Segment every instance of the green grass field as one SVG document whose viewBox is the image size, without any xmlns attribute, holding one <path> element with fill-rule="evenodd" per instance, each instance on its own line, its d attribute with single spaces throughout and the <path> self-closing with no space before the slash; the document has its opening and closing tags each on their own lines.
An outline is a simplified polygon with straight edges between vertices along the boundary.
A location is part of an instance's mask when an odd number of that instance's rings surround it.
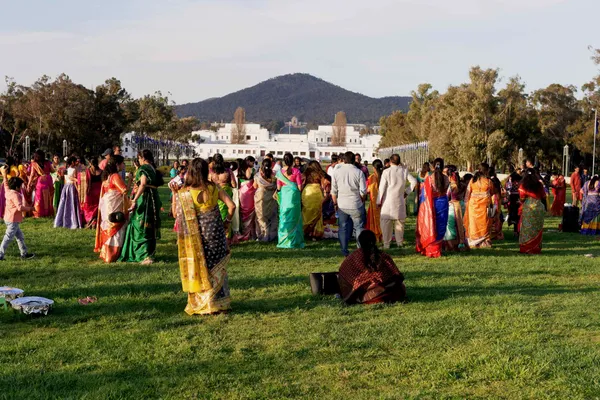
<svg viewBox="0 0 600 400">
<path fill-rule="evenodd" d="M 0 284 L 20 287 L 28 294 L 55 299 L 55 310 L 46 317 L 33 318 L 0 309 L 0 398 L 15 399 L 81 398 L 90 399 L 145 398 L 235 399 L 240 398 L 409 399 L 470 398 L 592 399 L 600 396 L 600 258 L 586 258 L 587 253 L 600 257 L 600 242 L 574 234 L 557 233 L 558 219 L 547 218 L 542 256 L 519 255 L 517 243 L 506 227 L 506 240 L 492 248 L 430 260 L 414 254 L 414 224 L 407 231 L 408 247 L 390 251 L 405 276 L 410 304 L 345 307 L 332 297 L 312 297 L 308 281 L 308 272 L 336 270 L 342 258 L 336 241 L 308 243 L 306 250 L 277 250 L 274 244 L 245 243 L 234 248 L 229 271 L 233 310 L 227 315 L 191 318 L 183 312 L 187 297 L 181 290 L 172 221 L 166 221 L 155 265 L 117 264 L 105 265 L 92 253 L 94 232 L 55 230 L 49 220 L 26 221 L 23 226 L 28 245 L 39 257 L 29 262 L 18 261 L 16 244 L 11 245 L 6 261 L 0 264 Z M 79 305 L 76 299 L 96 295 L 99 302 L 86 306 Z"/>
</svg>

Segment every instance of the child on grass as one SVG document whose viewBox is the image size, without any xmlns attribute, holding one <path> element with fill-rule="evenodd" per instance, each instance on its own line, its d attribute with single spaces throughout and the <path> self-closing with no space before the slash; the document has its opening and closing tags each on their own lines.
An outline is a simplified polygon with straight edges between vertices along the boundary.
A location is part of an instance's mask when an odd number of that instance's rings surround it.
<svg viewBox="0 0 600 400">
<path fill-rule="evenodd" d="M 24 240 L 24 236 L 20 228 L 20 224 L 23 219 L 23 211 L 32 211 L 33 207 L 24 206 L 23 201 L 23 196 L 21 193 L 21 187 L 24 181 L 18 177 L 13 177 L 9 179 L 7 176 L 8 168 L 4 165 L 0 170 L 3 177 L 3 183 L 5 190 L 6 205 L 4 219 L 6 226 L 6 230 L 3 241 L 0 246 L 0 261 L 4 260 L 5 251 L 12 240 L 16 238 L 17 243 L 20 250 L 22 259 L 30 259 L 34 257 L 34 254 L 28 252 Z"/>
</svg>

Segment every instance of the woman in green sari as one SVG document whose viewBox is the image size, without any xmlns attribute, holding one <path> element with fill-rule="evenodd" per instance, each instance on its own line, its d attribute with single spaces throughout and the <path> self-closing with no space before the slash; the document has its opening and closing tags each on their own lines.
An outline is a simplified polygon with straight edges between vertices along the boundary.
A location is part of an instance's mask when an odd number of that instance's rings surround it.
<svg viewBox="0 0 600 400">
<path fill-rule="evenodd" d="M 292 154 L 286 153 L 284 156 L 284 162 L 286 166 L 277 172 L 277 184 L 279 195 L 279 209 L 278 248 L 304 248 L 305 244 L 304 241 L 303 220 L 301 208 L 302 174 L 298 169 L 292 167 L 294 159 Z"/>
<path fill-rule="evenodd" d="M 216 153 L 213 158 L 213 167 L 209 174 L 209 179 L 229 196 L 229 198 L 233 198 L 233 190 L 236 186 L 236 181 L 232 171 L 228 168 L 226 168 L 222 154 Z M 219 212 L 224 222 L 228 216 L 228 206 L 223 201 L 219 200 L 218 202 Z M 226 233 L 227 238 L 231 240 L 232 234 L 231 227 L 227 227 L 228 231 Z"/>
<path fill-rule="evenodd" d="M 119 261 L 126 262 L 138 262 L 145 265 L 153 262 L 153 256 L 156 250 L 157 239 L 160 239 L 160 212 L 162 204 L 158 192 L 157 187 L 163 184 L 161 175 L 154 169 L 154 158 L 152 152 L 147 149 L 137 154 L 140 165 L 135 174 L 136 187 L 134 191 L 134 196 L 129 212 L 129 221 L 121 256 Z"/>
</svg>

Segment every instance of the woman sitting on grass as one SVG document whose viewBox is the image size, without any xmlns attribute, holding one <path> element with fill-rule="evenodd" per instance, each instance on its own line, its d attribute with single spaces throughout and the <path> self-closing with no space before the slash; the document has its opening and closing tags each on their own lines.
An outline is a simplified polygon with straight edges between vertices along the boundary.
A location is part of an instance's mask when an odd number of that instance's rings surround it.
<svg viewBox="0 0 600 400">
<path fill-rule="evenodd" d="M 168 184 L 173 192 L 173 213 L 176 217 L 178 226 L 179 261 L 183 291 L 188 292 L 188 303 L 184 311 L 190 315 L 219 313 L 230 309 L 229 287 L 226 267 L 230 258 L 225 229 L 232 221 L 235 205 L 228 195 L 214 183 L 209 181 L 209 167 L 205 160 L 198 158 L 193 160 L 187 174 L 184 186 L 180 188 L 176 182 Z M 227 206 L 228 212 L 224 222 L 219 208 L 219 199 Z"/>
<path fill-rule="evenodd" d="M 371 230 L 365 230 L 360 233 L 358 240 L 360 247 L 348 256 L 341 265 L 338 278 L 342 297 L 346 304 L 362 304 L 391 303 L 403 300 L 406 295 L 406 289 L 404 283 L 404 276 L 398 269 L 391 257 L 377 248 L 377 237 Z"/>
</svg>

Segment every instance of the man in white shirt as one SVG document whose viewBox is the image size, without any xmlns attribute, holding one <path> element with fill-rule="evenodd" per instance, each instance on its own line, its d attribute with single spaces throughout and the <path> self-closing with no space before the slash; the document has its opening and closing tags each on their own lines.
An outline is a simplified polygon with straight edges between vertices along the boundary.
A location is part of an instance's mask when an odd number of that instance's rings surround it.
<svg viewBox="0 0 600 400">
<path fill-rule="evenodd" d="M 413 191 L 417 184 L 417 180 L 410 174 L 405 166 L 400 165 L 400 158 L 398 154 L 393 154 L 390 158 L 390 167 L 383 171 L 380 182 L 377 204 L 381 209 L 381 227 L 383 239 L 383 248 L 389 250 L 392 238 L 392 231 L 395 230 L 396 243 L 399 247 L 403 246 L 404 236 L 404 228 L 406 216 L 406 207 L 405 198 Z M 407 179 L 410 183 L 410 188 L 406 187 Z"/>
<path fill-rule="evenodd" d="M 354 165 L 354 155 L 351 151 L 344 154 L 344 163 L 330 171 L 332 179 L 331 189 L 331 193 L 334 204 L 337 206 L 339 222 L 339 231 L 338 235 L 342 252 L 346 257 L 349 253 L 348 248 L 348 243 L 354 229 L 356 239 L 364 229 L 366 218 L 365 206 L 364 204 L 366 197 L 366 181 L 364 175 L 361 170 Z"/>
</svg>

